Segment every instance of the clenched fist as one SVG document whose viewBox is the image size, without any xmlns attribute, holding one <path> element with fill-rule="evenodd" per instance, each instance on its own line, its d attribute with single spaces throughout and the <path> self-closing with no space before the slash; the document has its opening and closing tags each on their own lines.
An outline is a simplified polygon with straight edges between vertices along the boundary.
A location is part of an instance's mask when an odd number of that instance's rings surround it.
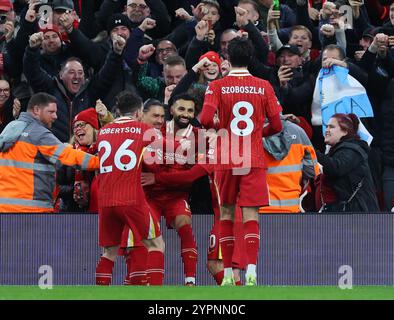
<svg viewBox="0 0 394 320">
<path fill-rule="evenodd" d="M 43 39 L 43 32 L 39 32 L 31 35 L 29 39 L 29 46 L 32 48 L 37 48 L 42 45 Z"/>
<path fill-rule="evenodd" d="M 118 35 L 114 34 L 112 37 L 113 45 L 113 49 L 116 54 L 121 55 L 126 44 L 126 40 L 122 37 Z"/>
</svg>

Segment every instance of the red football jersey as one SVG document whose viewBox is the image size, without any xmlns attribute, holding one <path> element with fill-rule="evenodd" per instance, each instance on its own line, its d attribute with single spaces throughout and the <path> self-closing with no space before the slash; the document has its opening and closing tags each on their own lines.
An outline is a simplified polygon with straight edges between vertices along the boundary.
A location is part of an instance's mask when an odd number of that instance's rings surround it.
<svg viewBox="0 0 394 320">
<path fill-rule="evenodd" d="M 253 167 L 265 167 L 263 158 L 264 154 L 262 141 L 265 118 L 280 113 L 282 109 L 271 85 L 267 81 L 251 76 L 249 72 L 246 70 L 234 70 L 230 72 L 228 76 L 210 83 L 206 91 L 201 121 L 205 127 L 213 127 L 212 121 L 214 112 L 217 112 L 219 120 L 219 134 L 218 143 L 216 151 L 218 165 L 214 166 L 216 170 L 223 170 L 240 167 L 252 168 Z"/>
<path fill-rule="evenodd" d="M 161 133 L 147 124 L 125 117 L 118 119 L 114 122 L 105 126 L 100 129 L 97 140 L 100 162 L 99 187 L 99 208 L 105 207 L 135 205 L 145 198 L 144 192 L 141 183 L 141 161 L 143 152 L 145 147 L 155 140 L 159 144 L 163 141 Z"/>
<path fill-rule="evenodd" d="M 198 129 L 190 125 L 183 129 L 179 129 L 175 135 L 174 120 L 172 120 L 167 122 L 161 129 L 162 134 L 165 138 L 165 141 L 172 141 L 176 139 L 185 139 L 191 141 L 191 149 L 186 151 L 180 151 L 180 149 L 168 148 L 166 146 L 161 165 L 156 166 L 154 172 L 163 172 L 168 173 L 186 170 L 192 167 L 197 160 L 196 157 L 196 151 L 198 135 Z M 181 190 L 177 187 L 172 187 L 164 186 L 159 183 L 145 187 L 144 190 L 148 198 L 154 198 L 159 196 L 163 199 L 168 193 L 168 197 L 171 198 L 177 195 L 188 194 L 188 188 L 184 188 Z M 152 172 L 151 167 L 147 169 Z M 145 153 L 144 157 L 148 154 Z"/>
</svg>

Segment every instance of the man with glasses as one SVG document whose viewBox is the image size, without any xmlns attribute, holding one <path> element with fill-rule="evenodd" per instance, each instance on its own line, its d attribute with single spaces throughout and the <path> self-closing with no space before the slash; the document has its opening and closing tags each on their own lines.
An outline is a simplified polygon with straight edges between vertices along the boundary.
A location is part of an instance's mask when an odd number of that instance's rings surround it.
<svg viewBox="0 0 394 320">
<path fill-rule="evenodd" d="M 157 63 L 158 64 L 162 66 L 164 62 L 165 59 L 170 56 L 177 55 L 177 49 L 176 47 L 171 41 L 167 40 L 162 40 L 157 44 L 156 49 L 156 54 L 155 59 Z"/>
<path fill-rule="evenodd" d="M 146 18 L 150 15 L 150 9 L 144 0 L 128 0 L 127 2 L 126 13 L 129 18 L 131 22 L 139 24 Z"/>
<path fill-rule="evenodd" d="M 156 39 L 161 38 L 167 35 L 170 31 L 170 19 L 168 11 L 165 5 L 162 0 L 127 0 L 126 14 L 130 19 L 132 28 L 138 27 L 144 19 L 148 17 L 156 20 L 156 27 L 152 29 L 147 31 L 147 35 L 152 39 Z"/>
<path fill-rule="evenodd" d="M 149 59 L 148 64 L 147 74 L 149 77 L 156 78 L 163 76 L 163 68 L 164 62 L 168 57 L 178 55 L 177 49 L 171 41 L 167 40 L 160 40 L 155 48 L 155 59 Z M 142 54 L 138 56 L 139 63 L 144 63 L 146 58 Z"/>
</svg>

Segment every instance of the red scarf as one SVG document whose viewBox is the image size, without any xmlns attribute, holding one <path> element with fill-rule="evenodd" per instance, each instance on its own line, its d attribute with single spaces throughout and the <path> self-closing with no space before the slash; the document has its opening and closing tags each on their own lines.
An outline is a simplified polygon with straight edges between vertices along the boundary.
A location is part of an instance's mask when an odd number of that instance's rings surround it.
<svg viewBox="0 0 394 320">
<path fill-rule="evenodd" d="M 95 143 L 89 146 L 85 146 L 79 145 L 76 141 L 74 149 L 80 150 L 93 155 L 97 154 L 97 144 Z M 76 182 L 80 181 L 87 180 L 84 176 L 82 171 L 80 170 L 76 170 L 75 173 L 75 180 Z"/>
</svg>

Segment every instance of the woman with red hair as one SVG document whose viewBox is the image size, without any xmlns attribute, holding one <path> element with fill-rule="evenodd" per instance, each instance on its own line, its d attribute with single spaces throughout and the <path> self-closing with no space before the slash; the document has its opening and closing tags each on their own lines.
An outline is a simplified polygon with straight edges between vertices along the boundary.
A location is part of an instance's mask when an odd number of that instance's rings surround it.
<svg viewBox="0 0 394 320">
<path fill-rule="evenodd" d="M 322 165 L 324 178 L 322 184 L 329 184 L 337 199 L 329 204 L 326 203 L 323 211 L 330 212 L 378 212 L 379 208 L 372 179 L 368 162 L 368 155 L 369 149 L 368 145 L 365 141 L 361 140 L 358 134 L 359 120 L 357 116 L 353 114 L 347 114 L 337 113 L 332 116 L 327 125 L 324 142 L 331 147 L 328 154 L 323 154 L 317 151 L 318 162 Z"/>
</svg>

